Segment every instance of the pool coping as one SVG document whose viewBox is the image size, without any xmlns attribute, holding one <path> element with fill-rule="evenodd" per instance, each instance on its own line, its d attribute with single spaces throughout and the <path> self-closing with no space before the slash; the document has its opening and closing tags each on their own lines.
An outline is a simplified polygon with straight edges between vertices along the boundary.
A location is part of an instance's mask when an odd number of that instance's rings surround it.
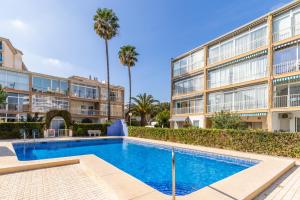
<svg viewBox="0 0 300 200">
<path fill-rule="evenodd" d="M 71 140 L 94 139 L 124 138 L 130 140 L 166 146 L 172 146 L 189 150 L 205 152 L 244 159 L 259 160 L 258 164 L 212 184 L 185 196 L 181 196 L 175 197 L 180 200 L 195 199 L 252 199 L 268 187 L 277 179 L 295 165 L 295 159 L 278 157 L 220 149 L 162 141 L 130 137 L 105 137 L 83 138 L 67 138 L 41 139 L 37 140 L 38 142 L 45 141 L 58 141 Z M 5 168 L 10 173 L 17 169 L 26 170 L 31 170 L 35 167 L 40 166 L 47 167 L 60 166 L 64 164 L 80 163 L 81 166 L 89 176 L 99 181 L 104 182 L 115 192 L 120 199 L 171 199 L 171 197 L 164 194 L 149 186 L 137 179 L 94 155 L 87 155 L 31 161 L 19 161 L 16 156 L 12 143 L 17 142 L 24 142 L 21 140 L 8 140 L 4 141 L 0 141 L 0 147 L 5 147 L 14 154 L 7 156 L 0 155 L 0 175 Z M 29 143 L 33 140 L 27 140 Z"/>
</svg>

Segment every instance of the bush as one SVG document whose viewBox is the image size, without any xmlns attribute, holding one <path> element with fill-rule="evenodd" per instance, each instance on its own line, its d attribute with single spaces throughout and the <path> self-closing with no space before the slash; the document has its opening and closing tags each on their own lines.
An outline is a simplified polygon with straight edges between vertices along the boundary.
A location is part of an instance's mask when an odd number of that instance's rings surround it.
<svg viewBox="0 0 300 200">
<path fill-rule="evenodd" d="M 177 129 L 157 128 L 135 127 L 129 127 L 129 136 L 159 140 L 169 141 L 197 145 L 233 150 L 234 150 L 279 156 L 284 156 L 300 158 L 300 133 L 290 133 L 270 132 L 255 130 L 244 130 L 222 129 Z"/>
<path fill-rule="evenodd" d="M 101 136 L 103 136 L 107 135 L 107 127 L 112 123 L 102 123 L 104 124 L 96 123 L 75 123 L 73 126 L 73 136 L 88 136 L 88 130 L 101 130 Z"/>
<path fill-rule="evenodd" d="M 246 127 L 244 123 L 242 121 L 240 115 L 239 115 L 235 113 L 220 111 L 222 112 L 217 113 L 216 112 L 212 118 L 212 128 L 221 129 L 245 129 Z"/>
<path fill-rule="evenodd" d="M 0 139 L 11 139 L 22 138 L 21 134 L 20 133 L 20 129 L 25 129 L 28 135 L 26 136 L 29 138 L 33 137 L 32 136 L 32 131 L 33 129 L 37 129 L 39 133 L 39 136 L 37 137 L 43 137 L 43 132 L 44 126 L 45 124 L 41 122 L 2 122 L 4 123 L 0 123 Z"/>
</svg>

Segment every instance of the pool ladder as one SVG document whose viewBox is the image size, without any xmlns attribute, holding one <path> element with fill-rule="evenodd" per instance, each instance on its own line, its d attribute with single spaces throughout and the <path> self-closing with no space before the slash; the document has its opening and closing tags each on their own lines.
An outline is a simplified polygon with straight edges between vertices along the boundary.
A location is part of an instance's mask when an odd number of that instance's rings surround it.
<svg viewBox="0 0 300 200">
<path fill-rule="evenodd" d="M 174 147 L 172 147 L 172 200 L 175 200 L 176 196 L 176 181 L 175 166 L 175 156 Z"/>
</svg>

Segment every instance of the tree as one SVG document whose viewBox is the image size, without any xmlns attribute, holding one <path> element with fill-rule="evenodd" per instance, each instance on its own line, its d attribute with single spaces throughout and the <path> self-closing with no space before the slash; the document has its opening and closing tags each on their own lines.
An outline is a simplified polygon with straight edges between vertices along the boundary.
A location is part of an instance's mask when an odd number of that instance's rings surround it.
<svg viewBox="0 0 300 200">
<path fill-rule="evenodd" d="M 165 109 L 166 110 L 164 110 L 157 114 L 155 118 L 158 124 L 158 126 L 163 128 L 165 127 L 169 127 L 170 111 Z"/>
<path fill-rule="evenodd" d="M 128 70 L 129 84 L 129 98 L 128 113 L 131 112 L 131 67 L 135 66 L 135 65 L 138 60 L 137 61 L 137 56 L 140 55 L 136 52 L 136 48 L 134 46 L 126 45 L 120 48 L 118 55 L 119 55 L 119 59 L 122 65 L 127 66 Z"/>
<path fill-rule="evenodd" d="M 149 95 L 145 93 L 144 94 L 140 94 L 135 97 L 132 98 L 133 101 L 132 110 L 133 111 L 135 115 L 137 115 L 141 117 L 141 126 L 145 126 L 147 124 L 146 117 L 151 114 L 157 105 L 158 101 L 154 99 L 152 95 Z"/>
<path fill-rule="evenodd" d="M 105 43 L 106 57 L 107 77 L 107 86 L 108 106 L 108 120 L 109 122 L 111 117 L 111 113 L 110 88 L 110 81 L 109 62 L 108 45 L 108 41 L 114 37 L 118 34 L 119 25 L 118 23 L 119 19 L 118 18 L 115 14 L 112 9 L 103 8 L 103 9 L 99 8 L 98 10 L 97 8 L 96 14 L 94 17 L 94 29 L 96 33 L 99 37 L 104 39 Z"/>
<path fill-rule="evenodd" d="M 221 129 L 245 129 L 245 125 L 241 120 L 240 116 L 238 114 L 227 112 L 222 111 L 220 112 L 215 114 L 212 118 L 212 128 Z"/>
<path fill-rule="evenodd" d="M 0 83 L 0 104 L 5 104 L 6 102 L 7 95 L 5 91 L 4 91 L 2 86 Z"/>
</svg>

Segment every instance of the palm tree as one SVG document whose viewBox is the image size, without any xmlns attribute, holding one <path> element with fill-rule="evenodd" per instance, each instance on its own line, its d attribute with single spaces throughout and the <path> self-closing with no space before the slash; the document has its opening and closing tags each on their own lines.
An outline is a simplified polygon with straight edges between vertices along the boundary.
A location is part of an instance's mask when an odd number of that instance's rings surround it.
<svg viewBox="0 0 300 200">
<path fill-rule="evenodd" d="M 1 83 L 0 85 L 0 104 L 5 104 L 6 102 L 7 94 L 6 93 L 3 89 Z"/>
<path fill-rule="evenodd" d="M 128 70 L 129 82 L 129 102 L 128 113 L 132 112 L 131 111 L 131 67 L 135 66 L 135 65 L 138 60 L 137 61 L 137 56 L 140 55 L 136 52 L 136 48 L 134 46 L 128 45 L 126 45 L 121 47 L 118 53 L 119 59 L 122 65 L 127 66 Z"/>
<path fill-rule="evenodd" d="M 132 110 L 135 114 L 140 116 L 141 118 L 141 126 L 145 126 L 147 124 L 146 119 L 147 115 L 150 115 L 153 111 L 155 107 L 159 101 L 155 100 L 152 95 L 149 95 L 145 93 L 144 94 L 140 94 L 135 97 L 132 98 L 133 102 L 134 101 L 133 105 Z"/>
<path fill-rule="evenodd" d="M 109 64 L 108 45 L 108 41 L 118 34 L 119 25 L 118 23 L 119 19 L 111 9 L 103 8 L 104 9 L 99 8 L 96 12 L 96 14 L 94 17 L 94 29 L 97 34 L 102 38 L 105 40 L 106 56 L 107 76 L 107 86 L 108 106 L 108 119 L 109 121 L 111 116 L 111 112 L 110 105 L 111 105 L 110 100 L 110 81 Z"/>
</svg>

